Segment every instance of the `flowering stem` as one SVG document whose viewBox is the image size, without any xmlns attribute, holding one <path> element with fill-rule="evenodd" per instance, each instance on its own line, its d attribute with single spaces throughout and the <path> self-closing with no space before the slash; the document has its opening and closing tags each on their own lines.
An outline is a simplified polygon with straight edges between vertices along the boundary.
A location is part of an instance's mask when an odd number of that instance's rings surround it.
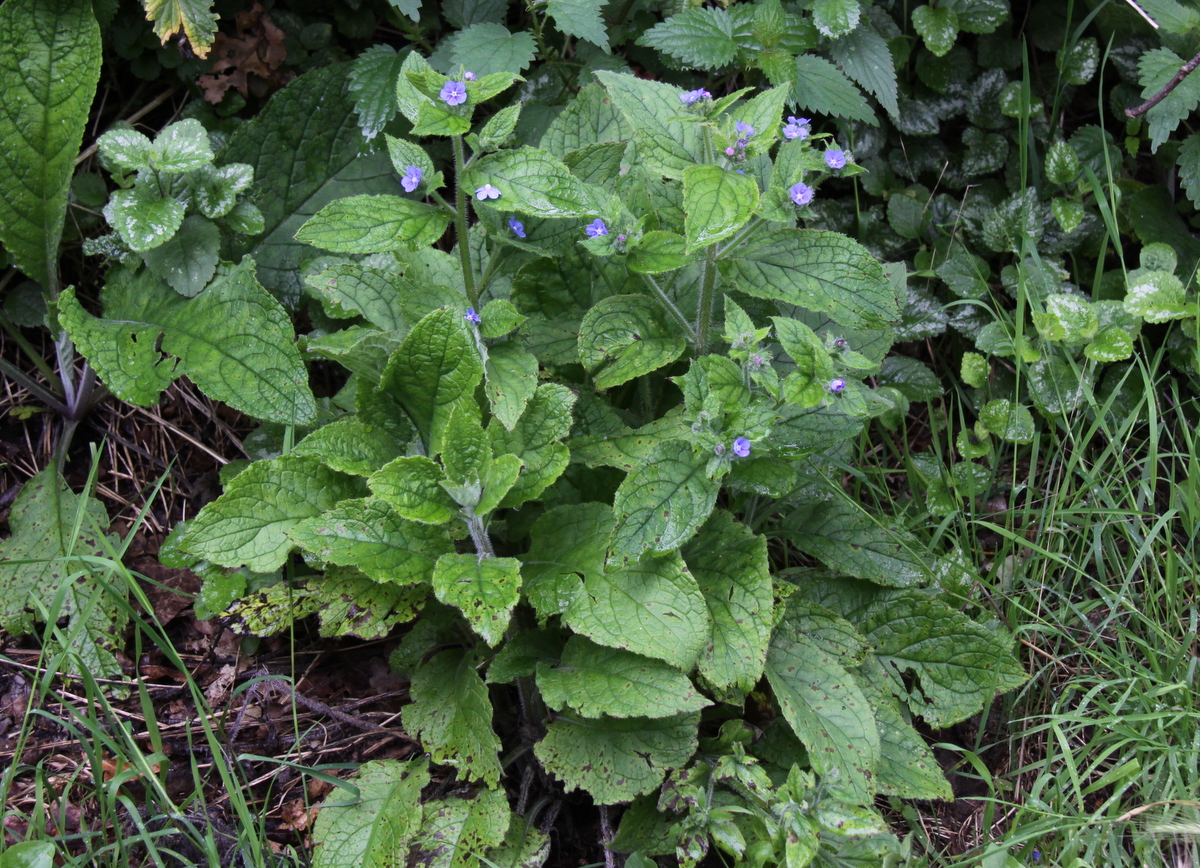
<svg viewBox="0 0 1200 868">
<path fill-rule="evenodd" d="M 732 250 L 739 246 L 762 225 L 767 221 L 762 217 L 755 217 L 750 221 L 726 244 L 716 253 L 716 259 L 722 259 Z"/>
<path fill-rule="evenodd" d="M 642 274 L 641 276 L 664 309 L 676 322 L 682 328 L 685 338 L 694 345 L 696 341 L 696 335 L 689 321 L 650 274 Z"/>
<path fill-rule="evenodd" d="M 467 192 L 463 186 L 461 176 L 464 166 L 464 152 L 462 136 L 452 136 L 455 170 L 455 180 L 456 200 L 455 221 L 457 241 L 467 295 L 471 306 L 477 308 L 479 304 L 478 294 L 475 284 L 470 254 L 467 220 Z"/>
<path fill-rule="evenodd" d="M 464 510 L 464 518 L 477 554 L 481 558 L 488 558 L 495 557 L 494 550 L 482 519 L 469 510 Z"/>
<path fill-rule="evenodd" d="M 694 343 L 697 357 L 707 352 L 714 304 L 717 267 L 717 253 L 715 244 L 707 247 L 703 270 L 702 284 L 698 301 Z"/>
</svg>

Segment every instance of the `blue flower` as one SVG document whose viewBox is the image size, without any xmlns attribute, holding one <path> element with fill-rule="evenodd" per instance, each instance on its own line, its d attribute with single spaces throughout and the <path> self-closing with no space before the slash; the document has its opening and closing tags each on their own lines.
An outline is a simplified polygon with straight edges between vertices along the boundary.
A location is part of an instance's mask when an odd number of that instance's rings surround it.
<svg viewBox="0 0 1200 868">
<path fill-rule="evenodd" d="M 830 381 L 827 388 L 832 394 L 839 394 L 844 391 L 847 385 L 846 381 L 841 378 L 835 378 Z"/>
<path fill-rule="evenodd" d="M 744 459 L 750 455 L 751 447 L 751 443 L 746 437 L 739 437 L 734 440 L 732 447 L 734 454 Z"/>
<path fill-rule="evenodd" d="M 715 454 L 719 456 L 723 454 L 725 450 L 725 446 L 722 444 L 717 444 L 714 448 Z"/>
<path fill-rule="evenodd" d="M 735 128 L 738 135 L 747 138 L 755 134 L 755 127 L 740 121 L 738 121 Z"/>
<path fill-rule="evenodd" d="M 449 106 L 457 106 L 462 104 L 466 101 L 467 97 L 465 86 L 462 82 L 452 81 L 448 81 L 442 88 L 440 92 L 441 99 Z"/>
<path fill-rule="evenodd" d="M 477 325 L 481 322 L 481 318 L 474 308 L 468 308 L 464 316 L 467 321 Z"/>
<path fill-rule="evenodd" d="M 588 237 L 594 238 L 608 235 L 608 230 L 606 225 L 601 218 L 597 218 L 594 222 L 585 227 L 585 231 Z"/>
<path fill-rule="evenodd" d="M 790 188 L 790 197 L 795 204 L 799 206 L 803 206 L 808 204 L 813 200 L 814 194 L 812 189 L 802 182 L 798 182 Z"/>
<path fill-rule="evenodd" d="M 783 129 L 783 135 L 790 140 L 798 138 L 802 140 L 808 137 L 809 131 L 808 126 L 811 121 L 807 118 L 798 118 L 789 115 L 788 122 Z"/>
<path fill-rule="evenodd" d="M 829 149 L 825 151 L 824 157 L 826 164 L 830 169 L 842 169 L 846 164 L 846 157 L 844 151 L 837 149 Z"/>
<path fill-rule="evenodd" d="M 470 71 L 466 71 L 463 75 L 464 81 L 475 81 L 477 77 L 475 73 Z"/>
<path fill-rule="evenodd" d="M 498 189 L 487 183 L 475 191 L 476 198 L 481 201 L 489 199 L 493 200 L 500 197 L 501 193 Z"/>
<path fill-rule="evenodd" d="M 526 237 L 526 233 L 522 222 L 518 220 L 513 216 L 508 217 L 508 225 L 515 236 L 522 239 Z"/>
<path fill-rule="evenodd" d="M 401 181 L 401 185 L 406 192 L 414 192 L 421 182 L 423 173 L 419 167 L 413 166 L 409 166 L 405 168 L 405 173 Z"/>
<path fill-rule="evenodd" d="M 711 94 L 706 90 L 701 88 L 680 95 L 680 100 L 686 104 L 691 104 L 703 99 L 711 99 Z"/>
</svg>

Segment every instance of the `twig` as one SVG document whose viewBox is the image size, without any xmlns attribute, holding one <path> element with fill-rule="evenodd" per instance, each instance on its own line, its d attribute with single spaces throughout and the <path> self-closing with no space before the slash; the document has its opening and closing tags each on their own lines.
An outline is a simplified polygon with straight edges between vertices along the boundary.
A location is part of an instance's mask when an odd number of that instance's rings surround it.
<svg viewBox="0 0 1200 868">
<path fill-rule="evenodd" d="M 229 734 L 229 744 L 233 743 L 239 730 L 252 700 L 257 699 L 261 701 L 274 692 L 294 700 L 294 702 L 311 712 L 327 716 L 341 723 L 364 731 L 381 732 L 394 735 L 394 732 L 370 722 L 353 717 L 316 700 L 307 697 L 295 689 L 290 682 L 282 678 L 270 677 L 264 668 L 247 674 L 263 679 L 252 686 Z"/>
<path fill-rule="evenodd" d="M 183 85 L 177 85 L 161 94 L 145 106 L 127 118 L 126 122 L 132 125 L 173 96 L 181 89 Z M 93 143 L 81 152 L 74 163 L 77 167 L 95 154 L 98 149 L 98 143 Z"/>
<path fill-rule="evenodd" d="M 1163 88 L 1146 102 L 1134 108 L 1125 110 L 1125 114 L 1132 119 L 1139 119 L 1164 99 L 1189 75 L 1200 65 L 1200 52 L 1183 66 L 1179 70 Z"/>
</svg>

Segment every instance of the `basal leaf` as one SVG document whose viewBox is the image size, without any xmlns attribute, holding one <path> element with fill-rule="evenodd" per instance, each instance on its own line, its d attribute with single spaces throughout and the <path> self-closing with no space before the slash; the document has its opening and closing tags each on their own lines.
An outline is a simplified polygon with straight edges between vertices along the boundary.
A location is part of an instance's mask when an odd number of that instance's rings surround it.
<svg viewBox="0 0 1200 868">
<path fill-rule="evenodd" d="M 481 855 L 489 848 L 501 844 L 509 827 L 511 814 L 503 788 L 484 788 L 473 794 L 447 797 L 425 805 L 423 824 L 409 852 L 408 864 L 414 868 L 470 868 L 482 864 Z"/>
<path fill-rule="evenodd" d="M 689 253 L 729 237 L 745 224 L 758 206 L 759 194 L 757 183 L 750 176 L 711 165 L 688 167 L 684 172 L 685 231 Z"/>
<path fill-rule="evenodd" d="M 880 756 L 875 780 L 880 793 L 908 799 L 939 800 L 953 800 L 953 792 L 937 760 L 922 736 L 905 719 L 897 702 L 881 685 L 886 683 L 886 674 L 873 671 L 878 669 L 878 664 L 872 661 L 866 668 L 867 672 L 854 672 L 855 681 L 870 703 L 875 715 L 880 738 Z"/>
<path fill-rule="evenodd" d="M 206 57 L 213 44 L 217 29 L 218 16 L 213 10 L 209 0 L 142 0 L 147 19 L 153 23 L 154 32 L 164 45 L 173 36 L 181 32 L 185 35 L 193 50 L 200 57 Z"/>
<path fill-rule="evenodd" d="M 441 466 L 425 456 L 416 455 L 397 458 L 380 468 L 369 477 L 368 483 L 373 493 L 385 501 L 400 515 L 410 520 L 431 524 L 439 524 L 449 521 L 457 512 L 457 506 L 440 483 L 445 479 Z"/>
<path fill-rule="evenodd" d="M 292 450 L 293 454 L 315 457 L 327 466 L 339 472 L 366 477 L 370 476 L 394 458 L 403 447 L 388 432 L 370 425 L 353 416 L 347 416 L 325 425 L 308 435 Z"/>
<path fill-rule="evenodd" d="M 424 247 L 436 242 L 449 224 L 449 217 L 438 208 L 398 196 L 384 195 L 363 195 L 338 199 L 324 207 L 298 230 L 296 239 L 322 249 L 342 253 L 373 253 Z"/>
<path fill-rule="evenodd" d="M 53 286 L 70 182 L 99 75 L 101 58 L 101 37 L 91 4 L 82 0 L 10 0 L 0 7 L 0 85 L 5 98 L 0 103 L 0 240 L 23 272 L 46 288 Z"/>
<path fill-rule="evenodd" d="M 580 789 L 589 793 L 598 804 L 609 804 L 628 801 L 636 796 L 656 789 L 671 769 L 680 767 L 689 761 L 697 745 L 698 712 L 657 719 L 638 718 L 597 720 L 561 714 L 550 724 L 545 738 L 535 745 L 535 753 L 548 771 L 563 781 L 568 790 Z"/>
<path fill-rule="evenodd" d="M 462 612 L 473 629 L 490 646 L 498 645 L 508 626 L 512 611 L 520 596 L 520 562 L 513 558 L 480 557 L 474 554 L 447 554 L 441 556 L 434 571 L 432 582 L 436 596 L 442 602 L 456 607 Z"/>
<path fill-rule="evenodd" d="M 409 330 L 410 323 L 402 307 L 401 296 L 409 287 L 408 282 L 394 273 L 359 265 L 337 265 L 330 269 L 309 277 L 306 281 L 327 303 L 327 312 L 332 316 L 345 317 L 362 316 L 381 329 L 394 333 L 401 340 Z"/>
<path fill-rule="evenodd" d="M 179 542 L 181 550 L 226 567 L 247 567 L 255 572 L 264 573 L 279 569 L 294 545 L 287 532 L 303 520 L 320 515 L 340 501 L 363 494 L 361 481 L 329 469 L 312 458 L 286 455 L 276 459 L 255 462 L 231 480 L 222 495 L 202 509 L 191 522 Z"/>
<path fill-rule="evenodd" d="M 607 545 L 614 521 L 611 507 L 601 503 L 583 503 L 555 507 L 539 518 L 532 528 L 530 550 L 521 559 L 525 594 L 542 619 L 564 612 L 578 593 L 584 577 L 603 575 Z"/>
<path fill-rule="evenodd" d="M 801 107 L 817 113 L 857 120 L 873 125 L 879 124 L 861 92 L 838 68 L 823 58 L 810 54 L 804 54 L 796 57 L 796 77 L 792 99 Z"/>
<path fill-rule="evenodd" d="M 380 760 L 365 763 L 350 781 L 358 789 L 359 799 L 346 799 L 342 790 L 334 790 L 327 804 L 322 806 L 312 829 L 313 842 L 318 845 L 313 852 L 313 868 L 376 868 L 385 864 L 397 853 L 406 850 L 409 842 L 421 827 L 423 813 L 420 797 L 422 788 L 429 782 L 427 759 L 419 758 L 410 761 Z"/>
<path fill-rule="evenodd" d="M 680 100 L 681 90 L 666 84 L 600 70 L 596 75 L 631 130 L 638 149 L 639 157 L 651 172 L 674 179 L 682 179 L 684 170 L 705 161 L 702 129 L 698 124 L 683 120 L 685 106 Z"/>
<path fill-rule="evenodd" d="M 736 57 L 738 47 L 733 37 L 733 24 L 729 11 L 723 8 L 701 8 L 684 9 L 648 30 L 637 39 L 637 44 L 657 49 L 689 67 L 708 70 L 715 70 L 731 64 Z"/>
<path fill-rule="evenodd" d="M 396 625 L 413 621 L 420 613 L 429 596 L 429 588 L 426 584 L 404 585 L 376 582 L 355 568 L 328 568 L 322 576 L 309 580 L 309 586 L 314 592 L 320 637 L 354 636 L 367 641 L 383 639 Z"/>
<path fill-rule="evenodd" d="M 609 40 L 601 13 L 604 4 L 603 0 L 548 0 L 547 11 L 553 19 L 558 30 L 567 35 L 579 37 L 593 43 L 606 53 L 610 51 Z"/>
<path fill-rule="evenodd" d="M 400 72 L 403 59 L 391 46 L 378 44 L 366 49 L 355 59 L 348 80 L 348 90 L 354 101 L 354 107 L 363 136 L 368 140 L 374 138 L 398 112 L 395 93 L 395 84 Z"/>
<path fill-rule="evenodd" d="M 578 348 L 580 361 L 592 372 L 598 389 L 608 389 L 655 370 L 676 360 L 686 349 L 686 341 L 675 334 L 667 324 L 659 306 L 648 297 L 640 295 L 616 295 L 605 299 L 591 309 L 584 318 L 579 331 Z"/>
<path fill-rule="evenodd" d="M 406 731 L 418 738 L 430 753 L 433 763 L 453 765 L 464 779 L 482 779 L 492 787 L 498 784 L 501 770 L 497 754 L 502 745 L 492 728 L 492 708 L 487 687 L 475 669 L 473 656 L 464 651 L 452 649 L 440 652 L 414 674 L 410 687 L 413 703 L 403 710 L 403 721 Z"/>
<path fill-rule="evenodd" d="M 651 558 L 615 572 L 586 574 L 583 590 L 576 594 L 563 616 L 564 623 L 600 644 L 663 660 L 685 671 L 690 670 L 708 643 L 711 631 L 705 600 L 696 581 L 676 553 L 662 558 Z"/>
<path fill-rule="evenodd" d="M 526 147 L 516 150 L 500 151 L 480 157 L 463 176 L 463 183 L 472 191 L 489 183 L 502 194 L 495 202 L 495 207 L 541 217 L 586 217 L 600 214 L 604 206 L 600 191 L 575 178 L 565 164 L 548 152 Z"/>
</svg>

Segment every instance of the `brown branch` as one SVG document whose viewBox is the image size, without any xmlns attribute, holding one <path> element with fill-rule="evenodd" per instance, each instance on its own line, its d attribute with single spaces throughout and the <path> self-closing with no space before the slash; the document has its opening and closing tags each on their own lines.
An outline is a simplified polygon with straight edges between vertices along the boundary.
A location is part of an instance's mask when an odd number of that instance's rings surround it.
<svg viewBox="0 0 1200 868">
<path fill-rule="evenodd" d="M 1200 52 L 1183 66 L 1179 70 L 1158 93 L 1141 105 L 1134 108 L 1125 110 L 1125 114 L 1132 119 L 1137 119 L 1142 117 L 1151 109 L 1163 100 L 1189 75 L 1200 65 Z"/>
</svg>

